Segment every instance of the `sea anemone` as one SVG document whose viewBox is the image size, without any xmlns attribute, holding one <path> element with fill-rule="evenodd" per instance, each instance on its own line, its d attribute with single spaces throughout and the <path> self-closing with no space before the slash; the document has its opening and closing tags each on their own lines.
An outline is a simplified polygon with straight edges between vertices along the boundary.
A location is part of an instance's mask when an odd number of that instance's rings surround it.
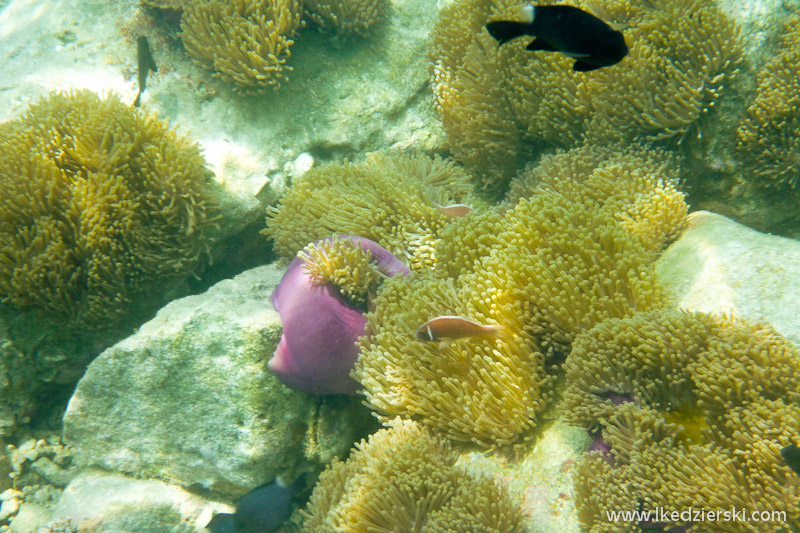
<svg viewBox="0 0 800 533">
<path fill-rule="evenodd" d="M 236 90 L 245 93 L 259 93 L 270 87 L 277 89 L 286 79 L 291 67 L 286 64 L 289 57 L 294 35 L 302 26 L 302 2 L 298 0 L 202 0 L 185 5 L 181 23 L 182 31 L 181 38 L 188 54 L 203 67 L 214 71 L 214 75 L 235 84 Z"/>
<path fill-rule="evenodd" d="M 456 465 L 458 455 L 447 441 L 414 422 L 393 420 L 390 428 L 379 431 L 357 445 L 346 462 L 335 461 L 322 475 L 310 498 L 303 530 L 318 533 L 332 533 L 338 531 L 423 531 L 434 533 L 449 532 L 518 533 L 522 531 L 522 511 L 519 504 L 505 486 L 488 477 L 477 476 Z"/>
<path fill-rule="evenodd" d="M 739 127 L 739 147 L 747 158 L 748 170 L 761 180 L 762 185 L 785 191 L 797 188 L 800 177 L 800 114 L 800 41 L 800 15 L 795 15 L 787 21 L 779 50 L 758 76 L 758 89 L 756 97 L 747 110 L 747 117 Z"/>
<path fill-rule="evenodd" d="M 587 139 L 596 144 L 630 140 L 653 141 L 682 138 L 721 98 L 723 82 L 730 77 L 744 54 L 738 27 L 712 0 L 615 0 L 601 4 L 591 0 L 571 2 L 579 8 L 593 12 L 610 24 L 622 28 L 631 52 L 618 65 L 589 72 L 575 72 L 570 68 L 574 60 L 562 54 L 526 51 L 524 38 L 499 46 L 482 27 L 490 20 L 513 19 L 520 3 L 514 0 L 458 0 L 442 10 L 440 20 L 432 32 L 433 42 L 430 55 L 434 98 L 454 156 L 476 174 L 487 192 L 499 195 L 526 159 L 548 147 L 572 148 Z"/>
<path fill-rule="evenodd" d="M 211 245 L 209 235 L 217 208 L 213 181 L 196 144 L 168 129 L 165 124 L 122 103 L 114 94 L 104 99 L 87 90 L 51 95 L 32 105 L 21 118 L 0 125 L 0 298 L 6 303 L 43 310 L 53 317 L 88 326 L 106 326 L 122 317 L 128 304 L 158 281 L 185 276 L 200 266 Z"/>
<path fill-rule="evenodd" d="M 367 333 L 360 341 L 361 351 L 354 373 L 363 386 L 367 402 L 384 422 L 401 415 L 445 431 L 450 439 L 486 446 L 514 444 L 532 432 L 553 391 L 560 361 L 566 356 L 576 335 L 602 321 L 667 306 L 670 300 L 656 282 L 653 259 L 683 222 L 686 206 L 664 165 L 637 170 L 634 164 L 659 154 L 634 151 L 604 155 L 581 176 L 549 176 L 543 171 L 541 182 L 513 206 L 471 214 L 448 225 L 436 250 L 437 267 L 409 278 L 387 281 L 368 316 Z M 441 315 L 457 315 L 482 324 L 503 326 L 508 335 L 464 337 L 437 344 L 414 338 L 417 327 Z M 570 153 L 558 157 L 563 162 L 578 155 Z"/>
<path fill-rule="evenodd" d="M 578 462 L 575 480 L 578 512 L 582 525 L 591 532 L 619 531 L 621 524 L 611 521 L 606 511 L 682 511 L 688 509 L 762 511 L 784 511 L 784 519 L 759 524 L 759 531 L 795 530 L 800 524 L 800 478 L 783 460 L 779 451 L 787 445 L 800 443 L 800 354 L 795 346 L 767 327 L 729 318 L 670 310 L 660 310 L 625 318 L 608 320 L 578 335 L 566 363 L 567 380 L 566 403 L 568 419 L 601 436 L 606 450 L 591 452 Z M 746 521 L 704 522 L 703 531 L 752 531 L 752 525 Z M 692 517 L 662 521 L 663 528 L 692 525 Z M 613 401 L 624 396 L 629 401 Z"/>
<path fill-rule="evenodd" d="M 313 23 L 321 29 L 334 31 L 337 36 L 346 37 L 357 35 L 364 36 L 367 32 L 381 17 L 387 6 L 386 0 L 304 0 L 303 5 Z"/>
<path fill-rule="evenodd" d="M 283 334 L 268 367 L 287 386 L 313 394 L 354 394 L 359 384 L 349 376 L 358 355 L 356 340 L 364 334 L 366 321 L 364 314 L 366 308 L 355 307 L 354 300 L 364 302 L 374 296 L 375 285 L 370 283 L 359 288 L 351 287 L 347 298 L 335 283 L 337 278 L 357 280 L 356 272 L 378 272 L 385 277 L 410 273 L 409 269 L 380 245 L 366 238 L 342 235 L 315 243 L 316 250 L 298 257 L 291 262 L 271 297 L 274 306 L 280 315 L 283 326 Z M 363 253 L 352 253 L 353 247 L 358 247 Z M 357 260 L 357 264 L 347 264 L 348 258 Z M 326 265 L 318 265 L 324 258 L 330 262 Z M 339 268 L 328 268 L 331 264 L 337 264 Z M 350 275 L 341 275 L 346 270 Z"/>
<path fill-rule="evenodd" d="M 272 239 L 276 251 L 283 258 L 290 259 L 308 243 L 335 233 L 359 235 L 373 240 L 407 262 L 414 271 L 432 267 L 436 261 L 434 250 L 442 229 L 454 219 L 437 209 L 437 205 L 470 202 L 472 188 L 470 176 L 452 162 L 441 158 L 397 152 L 371 153 L 363 163 L 333 163 L 311 169 L 293 182 L 291 190 L 281 198 L 279 206 L 268 209 L 266 234 Z"/>
</svg>

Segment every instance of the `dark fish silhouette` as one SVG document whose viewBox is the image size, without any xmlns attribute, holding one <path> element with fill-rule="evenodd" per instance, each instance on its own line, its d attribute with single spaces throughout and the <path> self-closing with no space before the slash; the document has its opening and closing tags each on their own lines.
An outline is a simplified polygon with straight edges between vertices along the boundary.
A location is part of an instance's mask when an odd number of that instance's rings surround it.
<svg viewBox="0 0 800 533">
<path fill-rule="evenodd" d="M 525 48 L 530 51 L 550 51 L 561 52 L 576 60 L 572 68 L 576 71 L 589 71 L 616 64 L 624 58 L 628 51 L 623 34 L 593 15 L 572 6 L 564 5 L 525 5 L 520 11 L 523 21 L 497 21 L 489 22 L 486 27 L 491 36 L 501 44 L 520 36 L 527 35 L 535 37 Z"/>
<path fill-rule="evenodd" d="M 155 72 L 158 70 L 150 51 L 148 40 L 145 36 L 140 36 L 137 40 L 138 83 L 139 87 L 138 94 L 133 104 L 136 108 L 140 106 L 140 98 L 146 87 L 147 78 L 150 71 Z"/>
<path fill-rule="evenodd" d="M 257 487 L 243 497 L 238 503 L 234 514 L 226 513 L 217 513 L 205 527 L 213 533 L 270 533 L 276 530 L 290 515 L 292 498 L 301 484 L 302 476 L 293 483 L 288 485 L 279 479 Z"/>
<path fill-rule="evenodd" d="M 783 447 L 780 451 L 780 453 L 786 463 L 796 474 L 800 475 L 800 448 L 793 444 Z"/>
</svg>

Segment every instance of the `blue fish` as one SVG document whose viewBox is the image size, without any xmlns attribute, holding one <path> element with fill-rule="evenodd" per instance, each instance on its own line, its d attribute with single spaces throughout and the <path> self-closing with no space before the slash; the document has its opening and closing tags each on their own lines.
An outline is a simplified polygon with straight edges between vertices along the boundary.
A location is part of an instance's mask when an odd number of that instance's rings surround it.
<svg viewBox="0 0 800 533">
<path fill-rule="evenodd" d="M 205 527 L 212 533 L 273 533 L 291 515 L 291 501 L 300 483 L 302 476 L 289 486 L 279 478 L 254 489 L 243 497 L 237 504 L 235 513 L 217 513 Z"/>
<path fill-rule="evenodd" d="M 800 449 L 794 443 L 780 449 L 780 453 L 789 468 L 793 470 L 796 474 L 800 475 Z"/>
</svg>

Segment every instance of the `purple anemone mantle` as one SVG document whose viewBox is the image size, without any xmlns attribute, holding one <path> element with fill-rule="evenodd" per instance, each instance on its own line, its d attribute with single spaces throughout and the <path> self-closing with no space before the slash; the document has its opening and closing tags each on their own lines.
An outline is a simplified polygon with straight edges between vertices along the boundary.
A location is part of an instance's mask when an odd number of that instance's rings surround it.
<svg viewBox="0 0 800 533">
<path fill-rule="evenodd" d="M 283 327 L 283 334 L 272 358 L 269 362 L 269 368 L 283 383 L 291 388 L 314 394 L 354 394 L 360 386 L 350 375 L 358 355 L 356 340 L 365 333 L 366 318 L 363 311 L 350 305 L 335 286 L 315 284 L 304 268 L 305 261 L 298 257 L 292 261 L 271 296 L 273 305 L 280 315 Z M 338 235 L 339 240 L 350 239 L 371 252 L 378 269 L 387 276 L 407 275 L 411 272 L 406 265 L 377 243 L 362 237 L 347 235 Z M 317 242 L 331 241 L 332 236 Z"/>
</svg>

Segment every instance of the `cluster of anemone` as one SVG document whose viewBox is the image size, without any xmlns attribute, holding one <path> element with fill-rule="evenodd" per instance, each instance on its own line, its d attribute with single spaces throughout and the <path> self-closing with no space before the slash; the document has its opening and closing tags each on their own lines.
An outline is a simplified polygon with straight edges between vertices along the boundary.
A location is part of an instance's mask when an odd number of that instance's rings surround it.
<svg viewBox="0 0 800 533">
<path fill-rule="evenodd" d="M 798 186 L 800 159 L 800 74 L 797 67 L 800 63 L 800 15 L 795 15 L 786 22 L 778 53 L 770 60 L 759 74 L 756 97 L 747 109 L 747 116 L 738 129 L 739 146 L 746 163 L 746 169 L 765 186 L 781 191 L 794 189 Z"/>
<path fill-rule="evenodd" d="M 594 437 L 593 451 L 581 458 L 576 468 L 575 483 L 579 520 L 588 531 L 622 530 L 623 524 L 611 522 L 607 511 L 663 511 L 676 517 L 656 524 L 665 529 L 691 526 L 693 519 L 679 514 L 687 509 L 728 510 L 737 509 L 748 514 L 759 511 L 784 512 L 783 517 L 759 525 L 764 532 L 794 529 L 800 525 L 800 477 L 782 460 L 780 449 L 800 442 L 800 354 L 797 348 L 768 327 L 722 317 L 669 310 L 661 310 L 603 322 L 577 336 L 566 364 L 566 414 L 572 422 L 588 429 Z M 750 531 L 751 524 L 745 521 L 704 522 L 704 531 Z"/>
<path fill-rule="evenodd" d="M 214 71 L 214 75 L 235 85 L 242 92 L 257 92 L 269 86 L 278 87 L 291 69 L 287 64 L 294 35 L 302 26 L 302 4 L 294 0 L 268 0 L 264 1 L 242 0 L 222 1 L 208 0 L 188 4 L 183 12 L 181 38 L 188 54 L 192 56 L 200 65 Z"/>
<path fill-rule="evenodd" d="M 177 0 L 149 0 L 148 4 L 165 9 L 182 9 L 181 36 L 186 51 L 201 66 L 213 71 L 215 76 L 234 85 L 234 89 L 244 94 L 257 94 L 270 87 L 275 89 L 288 80 L 288 75 L 292 68 L 288 63 L 295 37 L 305 24 L 304 14 L 320 29 L 334 32 L 340 36 L 364 35 L 380 19 L 385 8 L 384 0 L 246 0 L 202 0 L 189 2 Z"/>
<path fill-rule="evenodd" d="M 488 20 L 513 18 L 516 2 L 501 0 L 458 0 L 445 7 L 434 33 L 431 56 L 434 99 L 456 159 L 482 178 L 485 190 L 508 193 L 500 205 L 475 209 L 459 219 L 446 217 L 438 207 L 447 203 L 475 203 L 466 173 L 443 161 L 420 157 L 429 170 L 413 171 L 395 164 L 398 154 L 377 154 L 365 163 L 329 165 L 310 171 L 268 216 L 268 233 L 282 256 L 292 259 L 307 243 L 338 232 L 367 236 L 410 264 L 413 275 L 382 279 L 362 260 L 331 259 L 317 249 L 315 275 L 348 294 L 354 290 L 343 282 L 351 268 L 372 295 L 352 374 L 369 406 L 388 429 L 376 434 L 345 463 L 337 463 L 322 476 L 309 506 L 306 526 L 317 531 L 357 528 L 413 528 L 429 493 L 419 489 L 440 467 L 442 454 L 430 444 L 483 449 L 510 447 L 535 434 L 552 399 L 563 393 L 568 420 L 590 431 L 594 449 L 578 461 L 575 485 L 579 520 L 591 532 L 641 527 L 692 527 L 687 522 L 627 524 L 609 523 L 606 511 L 732 507 L 786 511 L 787 521 L 773 528 L 798 527 L 800 479 L 780 457 L 781 447 L 800 443 L 800 365 L 796 348 L 769 329 L 735 320 L 677 311 L 656 279 L 653 260 L 683 228 L 688 208 L 679 187 L 679 163 L 667 149 L 684 139 L 714 108 L 743 53 L 738 27 L 709 0 L 576 3 L 624 31 L 631 53 L 618 65 L 583 74 L 571 71 L 572 58 L 542 52 L 532 59 L 522 40 L 499 47 L 483 29 Z M 503 326 L 503 335 L 419 336 L 420 327 L 442 316 L 459 316 L 486 326 Z M 402 446 L 388 441 L 401 431 L 413 433 L 427 459 L 410 463 Z M 558 148 L 521 173 L 519 166 L 546 147 Z M 436 185 L 430 178 L 433 166 L 446 170 Z M 443 498 L 457 493 L 444 480 Z M 414 476 L 395 474 L 395 467 Z"/>
<path fill-rule="evenodd" d="M 373 24 L 381 18 L 382 11 L 386 8 L 384 2 L 373 0 L 303 0 L 303 5 L 311 21 L 320 29 L 333 32 L 338 36 L 346 38 L 352 36 L 366 36 Z"/>
<path fill-rule="evenodd" d="M 216 210 L 210 174 L 197 146 L 186 138 L 180 137 L 162 123 L 123 104 L 115 95 L 102 99 L 87 90 L 52 95 L 30 106 L 21 118 L 0 125 L 0 297 L 4 303 L 41 310 L 58 319 L 90 326 L 108 325 L 124 315 L 126 305 L 156 281 L 184 276 L 201 265 L 210 245 L 209 234 Z"/>
<path fill-rule="evenodd" d="M 667 301 L 655 281 L 652 260 L 682 226 L 687 207 L 678 189 L 674 163 L 662 152 L 635 146 L 625 150 L 584 147 L 554 156 L 541 169 L 522 179 L 518 189 L 526 196 L 500 207 L 475 210 L 460 218 L 448 217 L 433 205 L 469 199 L 469 177 L 448 162 L 421 156 L 376 153 L 366 162 L 322 166 L 304 175 L 268 217 L 268 231 L 281 255 L 291 258 L 307 243 L 340 231 L 368 237 L 409 263 L 416 275 L 383 281 L 372 300 L 353 375 L 360 384 L 369 406 L 386 422 L 397 416 L 414 419 L 447 434 L 451 439 L 486 447 L 513 444 L 532 432 L 551 397 L 555 372 L 576 334 L 603 320 L 663 306 Z M 424 342 L 414 337 L 415 329 L 432 318 L 454 314 L 482 324 L 503 326 L 508 335 L 459 338 L 447 343 Z M 563 168 L 576 168 L 569 176 L 559 176 Z"/>
<path fill-rule="evenodd" d="M 500 192 L 528 155 L 548 146 L 571 148 L 587 139 L 597 145 L 612 141 L 659 141 L 682 138 L 720 99 L 724 80 L 732 74 L 743 53 L 737 26 L 711 0 L 651 1 L 575 2 L 575 6 L 596 14 L 611 25 L 622 28 L 630 51 L 620 64 L 586 73 L 571 70 L 572 59 L 561 54 L 525 51 L 526 39 L 519 39 L 499 47 L 483 28 L 488 20 L 515 19 L 519 3 L 508 0 L 460 0 L 444 8 L 434 33 L 430 55 L 434 98 L 453 155 L 479 175 L 486 189 Z"/>
<path fill-rule="evenodd" d="M 269 209 L 266 234 L 272 239 L 276 252 L 285 259 L 291 259 L 308 244 L 336 233 L 344 233 L 369 238 L 404 260 L 415 270 L 431 267 L 436 262 L 435 249 L 441 230 L 453 219 L 437 207 L 458 203 L 471 202 L 472 187 L 469 175 L 451 162 L 437 157 L 392 152 L 371 154 L 363 163 L 333 163 L 312 169 L 294 181 L 292 188 L 280 201 L 278 206 Z"/>
<path fill-rule="evenodd" d="M 415 422 L 395 420 L 390 428 L 381 430 L 357 445 L 346 462 L 335 462 L 320 476 L 305 513 L 304 531 L 319 533 L 342 531 L 402 531 L 514 533 L 522 531 L 522 512 L 518 503 L 511 495 L 507 487 L 488 477 L 477 476 L 456 465 L 458 454 L 448 442 Z"/>
<path fill-rule="evenodd" d="M 682 226 L 686 207 L 663 161 L 647 169 L 637 167 L 643 158 L 657 160 L 660 153 L 641 149 L 615 155 L 598 150 L 594 165 L 587 165 L 580 174 L 561 177 L 543 172 L 536 187 L 512 206 L 469 215 L 450 224 L 437 250 L 438 266 L 423 275 L 387 282 L 375 302 L 377 308 L 367 315 L 367 334 L 362 340 L 354 374 L 363 387 L 367 402 L 384 421 L 399 416 L 415 419 L 445 432 L 451 439 L 486 446 L 513 444 L 533 432 L 551 396 L 558 363 L 562 361 L 577 334 L 604 320 L 664 306 L 668 301 L 656 282 L 652 262 L 658 249 Z M 499 337 L 466 337 L 444 345 L 419 341 L 412 333 L 425 322 L 442 314 L 463 316 L 480 323 L 505 326 L 509 333 Z M 553 158 L 579 158 L 596 149 L 583 148 Z M 652 214 L 670 212 L 670 216 Z"/>
</svg>

